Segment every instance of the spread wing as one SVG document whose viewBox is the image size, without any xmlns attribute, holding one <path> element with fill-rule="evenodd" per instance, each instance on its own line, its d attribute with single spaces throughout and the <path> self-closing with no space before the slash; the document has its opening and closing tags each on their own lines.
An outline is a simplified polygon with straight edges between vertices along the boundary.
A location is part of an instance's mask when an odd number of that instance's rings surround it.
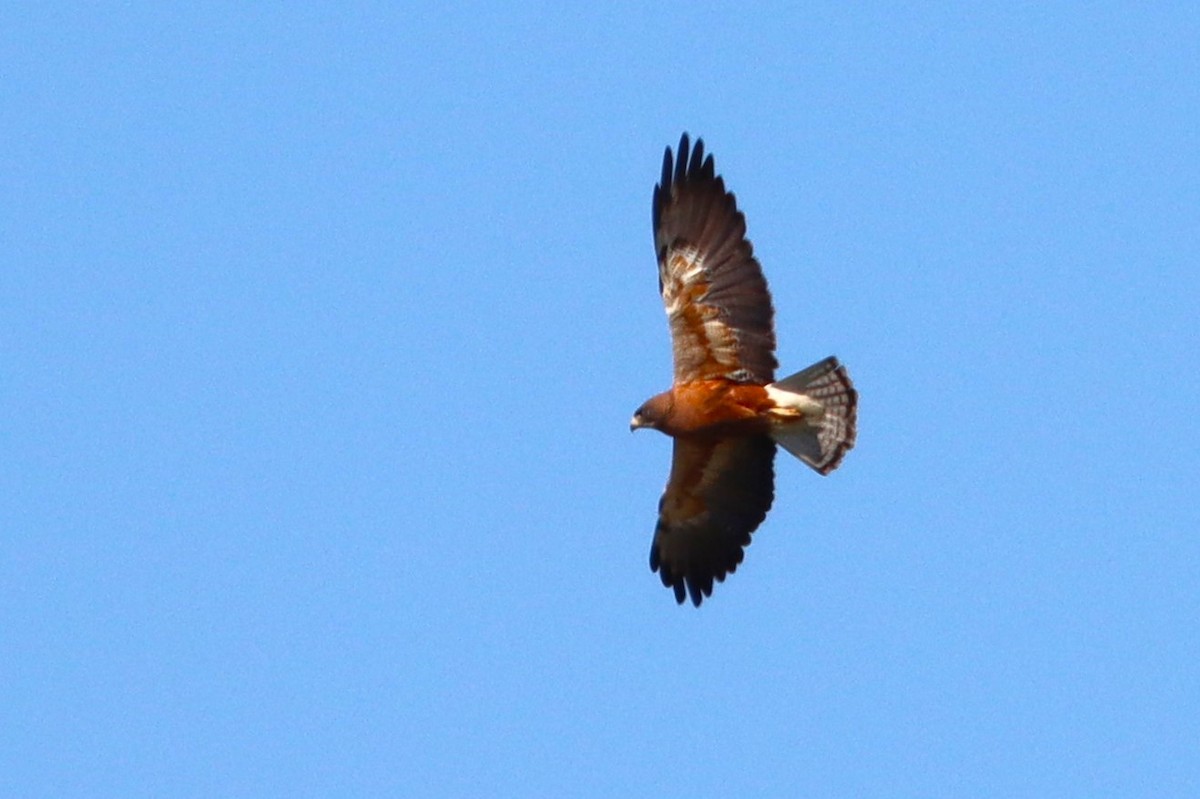
<svg viewBox="0 0 1200 799">
<path fill-rule="evenodd" d="M 705 157 L 703 141 L 698 139 L 691 153 L 686 132 L 681 138 L 676 159 L 669 148 L 665 151 L 661 182 L 654 188 L 653 223 L 661 292 L 668 317 L 673 343 L 675 384 L 717 378 L 762 384 L 772 382 L 776 366 L 772 303 L 769 290 L 746 234 L 745 216 L 737 210 L 735 198 L 716 174 L 712 155 Z"/>
<path fill-rule="evenodd" d="M 682 604 L 687 593 L 697 608 L 705 596 L 711 596 L 714 580 L 720 582 L 742 562 L 744 548 L 749 545 L 751 534 L 763 521 L 773 501 L 775 444 L 766 435 L 712 439 L 675 439 L 671 471 L 667 486 L 659 505 L 659 517 L 650 553 L 650 568 L 659 574 L 664 585 L 673 589 L 677 602 Z"/>
</svg>

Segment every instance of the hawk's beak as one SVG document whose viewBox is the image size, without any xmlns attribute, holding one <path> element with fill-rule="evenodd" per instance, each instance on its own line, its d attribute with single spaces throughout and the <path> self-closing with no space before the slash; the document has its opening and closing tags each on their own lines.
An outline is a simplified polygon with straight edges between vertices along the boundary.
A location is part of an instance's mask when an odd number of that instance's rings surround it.
<svg viewBox="0 0 1200 799">
<path fill-rule="evenodd" d="M 631 419 L 629 428 L 631 433 L 642 426 L 640 421 L 636 415 Z"/>
</svg>

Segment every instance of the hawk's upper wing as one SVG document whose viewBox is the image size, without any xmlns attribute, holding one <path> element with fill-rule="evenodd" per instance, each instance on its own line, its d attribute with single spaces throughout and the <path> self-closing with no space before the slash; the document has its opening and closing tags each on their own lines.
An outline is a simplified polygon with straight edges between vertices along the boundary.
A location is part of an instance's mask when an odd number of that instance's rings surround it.
<svg viewBox="0 0 1200 799">
<path fill-rule="evenodd" d="M 694 605 L 699 606 L 703 597 L 711 595 L 714 579 L 720 583 L 742 561 L 744 548 L 749 545 L 751 533 L 762 523 L 773 501 L 775 443 L 765 435 L 756 436 L 701 439 L 675 438 L 670 478 L 659 505 L 659 517 L 650 553 L 650 568 L 659 573 L 664 585 L 672 588 L 679 603 L 689 594 Z"/>
<path fill-rule="evenodd" d="M 715 176 L 713 156 L 704 157 L 703 141 L 698 139 L 689 156 L 689 138 L 684 133 L 675 159 L 669 147 L 665 152 L 661 182 L 654 188 L 653 219 L 656 252 L 659 263 L 660 288 L 672 331 L 675 383 L 724 377 L 738 382 L 771 383 L 776 366 L 772 303 L 766 282 L 747 238 L 744 215 L 737 210 L 734 194 L 726 191 L 722 178 Z"/>
</svg>

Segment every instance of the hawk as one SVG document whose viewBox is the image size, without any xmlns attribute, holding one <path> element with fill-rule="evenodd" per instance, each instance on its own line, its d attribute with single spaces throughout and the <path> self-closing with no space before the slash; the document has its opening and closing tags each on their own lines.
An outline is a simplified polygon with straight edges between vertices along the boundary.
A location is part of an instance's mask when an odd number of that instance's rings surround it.
<svg viewBox="0 0 1200 799">
<path fill-rule="evenodd" d="M 824 476 L 836 468 L 856 442 L 857 394 L 844 367 L 832 356 L 776 382 L 774 312 L 768 287 L 747 235 L 745 220 L 699 138 L 692 149 L 684 132 L 674 157 L 669 147 L 665 150 L 661 179 L 653 191 L 652 219 L 661 293 L 672 337 L 674 371 L 672 388 L 647 400 L 634 414 L 630 427 L 656 429 L 673 438 L 672 462 L 650 551 L 650 566 L 681 605 L 688 596 L 696 607 L 741 563 L 753 531 L 764 521 L 774 497 L 774 460 L 777 444 Z"/>
</svg>

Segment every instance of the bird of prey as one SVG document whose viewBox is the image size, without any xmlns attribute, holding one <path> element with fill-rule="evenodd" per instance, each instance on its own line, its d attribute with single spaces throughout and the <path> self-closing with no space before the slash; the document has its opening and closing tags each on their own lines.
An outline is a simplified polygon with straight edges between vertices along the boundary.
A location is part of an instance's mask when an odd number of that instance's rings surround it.
<svg viewBox="0 0 1200 799">
<path fill-rule="evenodd" d="M 836 468 L 856 442 L 857 394 L 843 366 L 832 356 L 781 380 L 775 381 L 776 358 L 772 300 L 760 266 L 747 239 L 745 219 L 698 138 L 693 149 L 685 132 L 674 155 L 666 148 L 661 178 L 653 193 L 652 218 L 661 292 L 672 336 L 674 372 L 672 388 L 642 403 L 632 418 L 631 429 L 652 428 L 674 438 L 670 475 L 659 505 L 659 516 L 650 552 L 650 565 L 681 605 L 688 596 L 696 607 L 741 561 L 752 532 L 763 522 L 774 497 L 774 460 L 777 444 L 824 476 Z"/>
</svg>

